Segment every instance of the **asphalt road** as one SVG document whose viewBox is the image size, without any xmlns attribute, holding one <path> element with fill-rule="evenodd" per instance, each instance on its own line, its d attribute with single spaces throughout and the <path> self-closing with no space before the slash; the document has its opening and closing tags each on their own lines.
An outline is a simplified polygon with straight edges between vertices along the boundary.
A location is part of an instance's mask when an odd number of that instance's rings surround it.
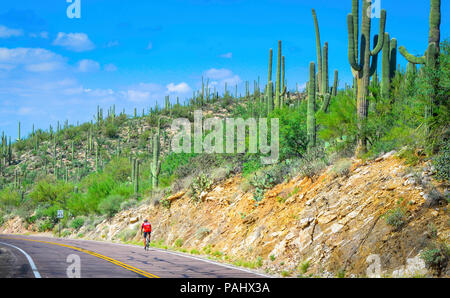
<svg viewBox="0 0 450 298">
<path fill-rule="evenodd" d="M 148 251 L 144 251 L 143 247 L 86 240 L 71 240 L 30 236 L 8 235 L 0 234 L 0 278 L 33 278 L 37 277 L 48 278 L 65 278 L 70 277 L 93 278 L 258 278 L 265 277 L 256 273 L 192 256 L 164 250 L 152 248 Z"/>
</svg>

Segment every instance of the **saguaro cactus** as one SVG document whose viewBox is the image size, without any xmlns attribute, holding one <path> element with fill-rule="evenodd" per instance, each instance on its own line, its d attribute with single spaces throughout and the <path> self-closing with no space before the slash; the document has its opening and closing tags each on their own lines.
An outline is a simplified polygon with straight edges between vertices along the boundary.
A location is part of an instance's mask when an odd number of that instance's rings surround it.
<svg viewBox="0 0 450 298">
<path fill-rule="evenodd" d="M 316 37 L 317 60 L 318 82 L 317 83 L 319 87 L 319 93 L 323 93 L 322 86 L 322 82 L 321 84 L 322 78 L 322 54 L 321 50 L 322 50 L 321 46 L 320 35 L 319 26 L 316 13 L 314 9 L 312 9 L 312 12 L 314 20 Z"/>
<path fill-rule="evenodd" d="M 441 13 L 441 0 L 430 0 L 429 35 L 429 41 L 427 50 L 424 56 L 417 57 L 409 53 L 404 46 L 400 46 L 399 49 L 400 53 L 410 62 L 416 64 L 426 64 L 432 67 L 436 67 L 437 58 L 439 54 L 440 48 L 440 35 Z"/>
<path fill-rule="evenodd" d="M 317 76 L 315 81 L 316 87 L 316 96 L 319 95 L 323 98 L 322 110 L 326 113 L 330 103 L 331 96 L 336 96 L 337 92 L 337 84 L 338 76 L 337 69 L 335 72 L 335 80 L 333 84 L 333 93 L 330 92 L 329 84 L 328 49 L 328 42 L 325 42 L 323 49 L 323 55 L 322 53 L 319 26 L 316 13 L 314 9 L 312 11 L 315 27 L 316 40 L 317 54 Z"/>
<path fill-rule="evenodd" d="M 159 159 L 160 157 L 160 118 L 158 121 L 158 125 L 157 132 L 153 137 L 153 146 L 152 144 L 153 152 L 153 159 L 151 163 L 151 172 L 152 184 L 153 188 L 158 187 L 158 179 L 161 167 L 161 163 Z"/>
<path fill-rule="evenodd" d="M 309 69 L 308 97 L 307 112 L 307 130 L 308 146 L 308 150 L 316 146 L 316 130 L 315 109 L 316 104 L 315 100 L 316 96 L 315 95 L 315 84 L 316 86 L 315 77 L 315 63 L 311 61 Z"/>
<path fill-rule="evenodd" d="M 277 77 L 275 89 L 275 102 L 274 104 L 275 108 L 279 108 L 280 106 L 281 85 L 281 74 L 282 54 L 282 46 L 281 41 L 282 40 L 278 41 L 278 47 L 277 70 Z"/>
<path fill-rule="evenodd" d="M 392 79 L 395 75 L 397 59 L 396 60 L 397 52 L 397 41 L 395 38 L 391 39 L 388 33 L 385 33 L 383 46 L 382 53 L 382 70 L 381 91 L 381 95 L 385 98 L 389 98 L 390 94 L 390 88 Z"/>
<path fill-rule="evenodd" d="M 372 50 L 370 50 L 371 19 L 367 13 L 372 4 L 372 0 L 363 1 L 361 31 L 361 35 L 360 54 L 357 50 L 359 42 L 358 28 L 359 24 L 359 0 L 352 0 L 352 13 L 347 16 L 349 48 L 348 53 L 349 62 L 351 66 L 353 75 L 356 79 L 356 89 L 358 124 L 359 132 L 358 143 L 356 151 L 356 155 L 367 152 L 367 140 L 364 131 L 363 125 L 368 115 L 368 90 L 370 78 L 376 70 L 376 57 L 383 47 L 386 18 L 386 11 L 382 9 L 380 21 L 378 41 Z M 370 65 L 372 57 L 372 67 Z M 358 64 L 358 55 L 360 59 Z"/>
<path fill-rule="evenodd" d="M 435 70 L 438 66 L 438 59 L 440 51 L 440 35 L 441 13 L 441 0 L 430 0 L 429 34 L 429 38 L 428 47 L 424 55 L 425 56 L 417 57 L 411 54 L 406 50 L 404 46 L 399 47 L 399 51 L 405 58 L 408 62 L 416 64 L 420 64 L 425 65 Z M 429 116 L 434 114 L 433 107 L 437 104 L 436 95 L 434 91 L 436 88 L 436 86 L 432 86 L 431 90 L 432 94 L 429 96 L 429 101 L 426 107 L 425 112 L 425 117 L 428 118 Z"/>
</svg>

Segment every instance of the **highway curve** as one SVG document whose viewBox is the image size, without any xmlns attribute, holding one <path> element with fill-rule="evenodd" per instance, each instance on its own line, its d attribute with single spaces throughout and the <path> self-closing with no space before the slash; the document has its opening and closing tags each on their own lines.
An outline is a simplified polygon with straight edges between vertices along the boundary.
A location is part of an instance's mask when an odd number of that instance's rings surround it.
<svg viewBox="0 0 450 298">
<path fill-rule="evenodd" d="M 0 278 L 32 278 L 36 277 L 49 278 L 65 278 L 70 277 L 93 278 L 260 278 L 265 276 L 249 271 L 184 254 L 152 248 L 148 251 L 144 251 L 143 247 L 88 240 L 72 240 L 43 237 L 0 234 Z"/>
</svg>

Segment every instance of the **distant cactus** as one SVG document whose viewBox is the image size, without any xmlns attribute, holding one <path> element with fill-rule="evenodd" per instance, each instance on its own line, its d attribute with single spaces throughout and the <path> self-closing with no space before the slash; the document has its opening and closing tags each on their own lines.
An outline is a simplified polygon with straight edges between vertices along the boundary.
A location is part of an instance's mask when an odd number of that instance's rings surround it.
<svg viewBox="0 0 450 298">
<path fill-rule="evenodd" d="M 317 74 L 315 78 L 315 93 L 316 99 L 319 94 L 322 97 L 323 101 L 321 110 L 326 113 L 330 104 L 331 97 L 337 95 L 338 79 L 338 71 L 335 69 L 335 73 L 333 85 L 333 90 L 330 90 L 329 83 L 329 76 L 328 53 L 328 42 L 325 42 L 322 54 L 319 26 L 316 13 L 314 9 L 312 9 L 312 13 L 314 21 L 315 29 L 316 40 L 317 56 Z M 309 88 L 306 89 L 309 90 Z"/>
<path fill-rule="evenodd" d="M 278 41 L 278 47 L 277 70 L 277 77 L 275 89 L 275 98 L 274 107 L 276 108 L 280 108 L 281 85 L 281 73 L 282 53 L 282 45 L 281 41 L 282 40 Z"/>
</svg>

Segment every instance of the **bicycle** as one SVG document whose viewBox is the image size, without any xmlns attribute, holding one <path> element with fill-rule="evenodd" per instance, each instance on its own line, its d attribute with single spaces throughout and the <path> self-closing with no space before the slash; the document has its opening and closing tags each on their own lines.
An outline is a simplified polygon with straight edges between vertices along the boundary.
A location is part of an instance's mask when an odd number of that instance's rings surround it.
<svg viewBox="0 0 450 298">
<path fill-rule="evenodd" d="M 150 244 L 150 233 L 147 233 L 146 236 L 145 246 L 144 248 L 146 251 L 149 250 Z"/>
</svg>

